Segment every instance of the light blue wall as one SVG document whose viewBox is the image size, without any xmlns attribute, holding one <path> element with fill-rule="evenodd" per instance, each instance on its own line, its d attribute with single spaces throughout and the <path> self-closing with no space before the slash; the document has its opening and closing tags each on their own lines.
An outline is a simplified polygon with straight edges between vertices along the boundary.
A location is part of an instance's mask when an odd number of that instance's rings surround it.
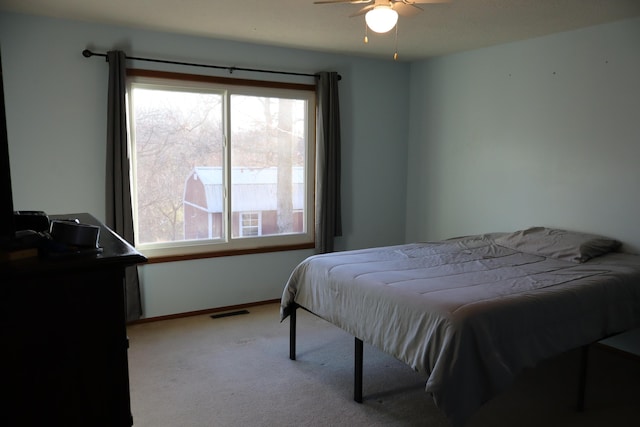
<svg viewBox="0 0 640 427">
<path fill-rule="evenodd" d="M 343 78 L 340 84 L 343 146 L 343 206 L 344 236 L 337 241 L 339 249 L 352 249 L 370 246 L 402 243 L 404 239 L 405 217 L 409 71 L 407 64 L 177 35 L 14 14 L 0 14 L 0 33 L 15 209 L 44 210 L 50 213 L 89 212 L 104 220 L 104 213 L 107 65 L 103 58 L 84 58 L 80 52 L 87 47 L 99 52 L 120 48 L 133 56 L 162 58 L 171 60 L 310 73 L 323 70 L 337 70 Z M 285 282 L 294 266 L 312 251 L 284 252 L 148 265 L 141 268 L 145 315 L 151 317 L 279 298 Z M 180 69 L 184 72 L 204 73 L 204 69 Z M 235 71 L 234 76 L 264 78 Z M 132 65 L 149 68 L 154 65 L 145 62 Z"/>
<path fill-rule="evenodd" d="M 535 225 L 551 226 L 603 234 L 620 239 L 634 252 L 640 249 L 640 20 L 634 19 L 413 63 L 411 67 L 410 126 L 407 189 L 407 240 L 428 240 L 493 231 L 508 231 Z"/>
<path fill-rule="evenodd" d="M 407 64 L 199 38 L 11 14 L 0 14 L 0 32 L 15 205 L 17 209 L 40 209 L 51 213 L 90 212 L 103 220 L 107 66 L 102 58 L 83 59 L 81 52 L 86 46 L 101 52 L 118 47 L 136 56 L 304 72 L 335 70 L 342 74 L 343 170 L 344 237 L 337 242 L 341 250 L 543 225 L 602 233 L 625 241 L 632 250 L 640 249 L 640 191 L 640 78 L 640 20 L 636 19 Z M 311 251 L 293 251 L 148 265 L 141 268 L 145 313 L 151 317 L 278 298 L 291 269 Z"/>
</svg>

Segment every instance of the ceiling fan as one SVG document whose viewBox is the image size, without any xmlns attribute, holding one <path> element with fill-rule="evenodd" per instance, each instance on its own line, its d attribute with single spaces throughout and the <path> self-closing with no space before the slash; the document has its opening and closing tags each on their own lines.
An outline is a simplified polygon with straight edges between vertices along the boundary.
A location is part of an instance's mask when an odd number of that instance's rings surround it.
<svg viewBox="0 0 640 427">
<path fill-rule="evenodd" d="M 343 3 L 367 5 L 349 17 L 365 15 L 366 28 L 370 29 L 375 32 L 380 33 L 386 33 L 396 27 L 396 51 L 394 54 L 394 60 L 398 59 L 397 48 L 397 23 L 399 15 L 408 16 L 412 16 L 424 10 L 418 4 L 448 3 L 452 0 L 316 0 L 313 4 L 330 4 Z M 365 32 L 364 42 L 368 44 L 368 38 Z"/>
</svg>

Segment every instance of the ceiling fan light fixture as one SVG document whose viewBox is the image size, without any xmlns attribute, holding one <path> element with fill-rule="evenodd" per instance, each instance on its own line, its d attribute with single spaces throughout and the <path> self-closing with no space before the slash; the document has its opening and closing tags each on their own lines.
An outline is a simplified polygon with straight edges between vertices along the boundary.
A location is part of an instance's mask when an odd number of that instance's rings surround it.
<svg viewBox="0 0 640 427">
<path fill-rule="evenodd" d="M 398 13 L 389 6 L 383 5 L 379 5 L 368 11 L 365 15 L 365 20 L 369 28 L 373 31 L 379 33 L 385 33 L 391 30 L 396 24 L 398 20 Z"/>
</svg>

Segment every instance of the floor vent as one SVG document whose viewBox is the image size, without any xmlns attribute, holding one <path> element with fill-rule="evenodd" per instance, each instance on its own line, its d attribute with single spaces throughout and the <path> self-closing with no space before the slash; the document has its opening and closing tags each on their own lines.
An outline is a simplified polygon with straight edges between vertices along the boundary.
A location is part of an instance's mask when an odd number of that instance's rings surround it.
<svg viewBox="0 0 640 427">
<path fill-rule="evenodd" d="M 221 313 L 214 314 L 210 316 L 213 319 L 215 319 L 227 317 L 241 315 L 245 314 L 249 314 L 249 310 L 236 310 L 238 311 L 234 311 Z"/>
</svg>

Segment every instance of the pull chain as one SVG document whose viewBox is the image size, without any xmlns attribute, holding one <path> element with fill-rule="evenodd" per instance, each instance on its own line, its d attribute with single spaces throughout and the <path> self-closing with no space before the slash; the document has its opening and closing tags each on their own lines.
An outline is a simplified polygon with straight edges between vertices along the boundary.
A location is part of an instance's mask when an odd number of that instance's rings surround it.
<svg viewBox="0 0 640 427">
<path fill-rule="evenodd" d="M 397 45 L 398 47 L 398 23 L 396 23 L 395 30 L 395 51 L 393 57 L 394 61 L 398 59 Z"/>
<path fill-rule="evenodd" d="M 365 30 L 364 43 L 367 44 L 368 42 L 368 27 L 366 23 L 366 21 L 364 21 L 365 23 Z"/>
</svg>

